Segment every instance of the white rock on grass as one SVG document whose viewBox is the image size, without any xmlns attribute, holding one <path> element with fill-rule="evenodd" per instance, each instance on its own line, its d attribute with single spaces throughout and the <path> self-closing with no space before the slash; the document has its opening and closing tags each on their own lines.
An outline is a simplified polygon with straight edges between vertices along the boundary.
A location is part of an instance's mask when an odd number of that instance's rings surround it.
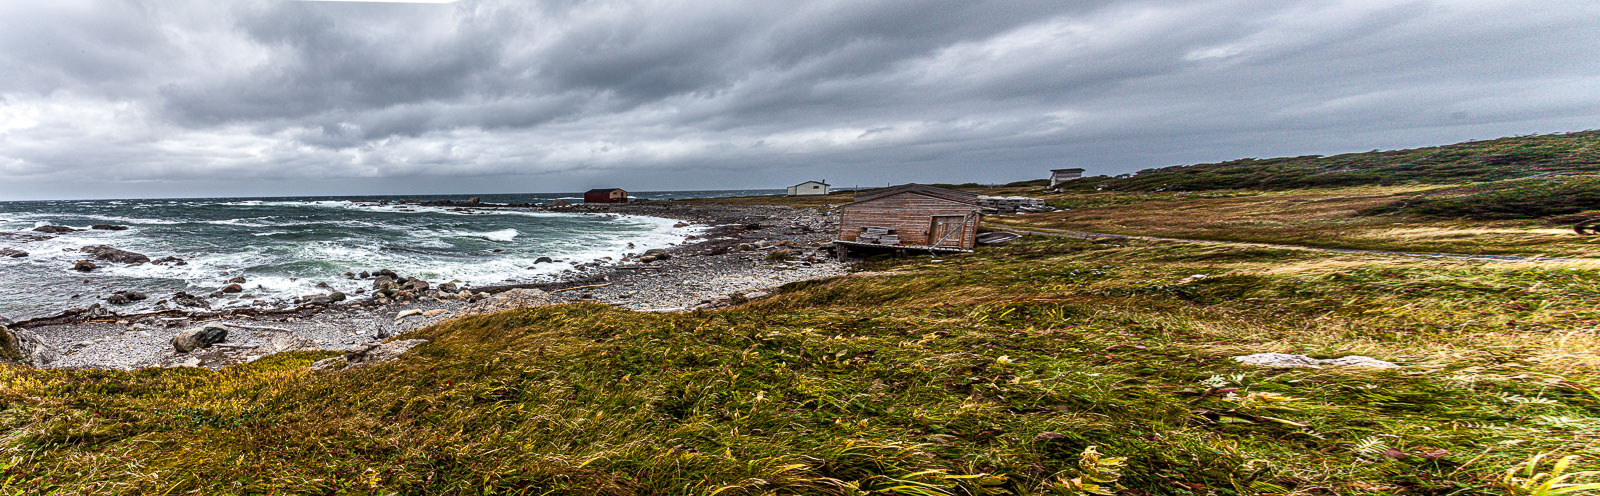
<svg viewBox="0 0 1600 496">
<path fill-rule="evenodd" d="M 1400 366 L 1393 363 L 1364 356 L 1354 355 L 1332 359 L 1317 359 L 1305 355 L 1274 353 L 1262 353 L 1256 354 L 1232 357 L 1236 361 L 1248 364 L 1272 368 L 1320 368 L 1324 366 L 1361 367 L 1370 368 L 1394 368 Z"/>
</svg>

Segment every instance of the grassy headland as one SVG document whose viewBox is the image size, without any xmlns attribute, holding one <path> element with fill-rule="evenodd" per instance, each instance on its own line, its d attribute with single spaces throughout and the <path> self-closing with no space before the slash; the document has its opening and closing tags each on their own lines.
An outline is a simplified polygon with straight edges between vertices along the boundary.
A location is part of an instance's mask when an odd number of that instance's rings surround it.
<svg viewBox="0 0 1600 496">
<path fill-rule="evenodd" d="M 207 493 L 259 492 L 572 493 L 1074 494 L 1073 479 L 1114 466 L 1082 467 L 1079 460 L 1090 446 L 1104 457 L 1126 458 L 1119 484 L 1131 490 L 1170 494 L 1502 492 L 1504 471 L 1537 454 L 1594 455 L 1600 436 L 1600 344 L 1594 332 L 1600 292 L 1596 267 L 1408 260 L 1185 244 L 1038 239 L 934 262 L 922 258 L 873 262 L 866 274 L 788 286 L 778 295 L 730 310 L 677 314 L 633 313 L 590 304 L 564 305 L 458 320 L 407 336 L 431 339 L 406 360 L 348 373 L 312 373 L 305 366 L 327 353 L 291 353 L 216 372 L 193 369 L 118 371 L 0 369 L 0 419 L 8 491 Z M 1261 369 L 1234 363 L 1229 356 L 1270 351 L 1330 357 L 1361 353 L 1407 365 L 1389 371 Z"/>
<path fill-rule="evenodd" d="M 1030 238 L 964 255 L 872 260 L 851 276 L 788 285 L 772 296 L 729 309 L 670 314 L 629 312 L 595 304 L 568 304 L 453 320 L 405 336 L 431 340 L 400 361 L 342 373 L 310 372 L 306 366 L 331 352 L 291 352 L 223 370 L 38 370 L 0 365 L 0 493 L 802 494 L 1533 494 L 1565 469 L 1568 484 L 1599 481 L 1600 434 L 1600 262 L 1494 263 L 1167 242 Z M 1383 184 L 1298 189 L 1262 188 L 1181 192 L 1071 191 L 1046 195 L 1066 213 L 993 217 L 994 224 L 1160 235 L 1440 251 L 1593 254 L 1593 245 L 1570 234 L 1556 235 L 1551 219 L 1463 220 L 1416 212 L 1417 197 L 1459 198 L 1462 184 Z M 1264 352 L 1300 353 L 1322 358 L 1359 354 L 1399 363 L 1400 369 L 1266 369 L 1236 363 L 1231 356 Z M 818 207 L 848 202 L 848 195 L 806 198 L 761 197 L 719 201 Z M 1473 188 L 1546 191 L 1530 183 L 1490 182 Z M 1019 186 L 987 192 L 1038 194 L 1038 187 Z"/>
</svg>

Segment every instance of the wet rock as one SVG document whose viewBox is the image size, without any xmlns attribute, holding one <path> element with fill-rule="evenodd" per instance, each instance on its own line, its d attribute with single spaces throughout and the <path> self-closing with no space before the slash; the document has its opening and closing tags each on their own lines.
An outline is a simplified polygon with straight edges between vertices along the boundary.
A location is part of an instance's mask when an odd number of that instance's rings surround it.
<svg viewBox="0 0 1600 496">
<path fill-rule="evenodd" d="M 309 299 L 309 303 L 313 305 L 320 305 L 324 306 L 332 304 L 333 300 L 327 296 L 316 296 Z"/>
<path fill-rule="evenodd" d="M 429 283 L 420 279 L 413 277 L 406 279 L 406 283 L 404 287 L 412 291 L 419 292 L 429 289 Z"/>
<path fill-rule="evenodd" d="M 232 294 L 241 293 L 243 290 L 242 286 L 238 284 L 230 284 L 219 290 L 223 293 Z"/>
<path fill-rule="evenodd" d="M 91 229 L 97 230 L 120 231 L 128 230 L 130 228 L 127 226 L 113 225 L 102 224 L 97 225 L 92 225 Z"/>
<path fill-rule="evenodd" d="M 0 257 L 18 258 L 27 257 L 30 255 L 28 252 L 9 248 L 0 248 Z"/>
<path fill-rule="evenodd" d="M 210 304 L 205 299 L 198 296 L 192 295 L 182 291 L 179 291 L 172 296 L 171 300 L 173 304 L 184 307 L 189 307 L 210 308 Z"/>
<path fill-rule="evenodd" d="M 75 232 L 79 230 L 64 226 L 47 225 L 34 228 L 33 231 L 54 234 L 61 234 Z"/>
<path fill-rule="evenodd" d="M 89 254 L 98 260 L 118 263 L 133 264 L 138 264 L 147 263 L 152 260 L 146 255 L 119 249 L 104 245 L 84 247 L 80 251 Z"/>
<path fill-rule="evenodd" d="M 349 297 L 344 293 L 335 291 L 327 296 L 331 302 L 340 302 L 344 301 Z"/>
<path fill-rule="evenodd" d="M 423 311 L 418 309 L 412 309 L 410 310 L 406 310 L 398 313 L 395 318 L 397 319 L 403 319 L 407 317 L 413 316 L 422 315 Z"/>
<path fill-rule="evenodd" d="M 385 276 L 393 280 L 399 280 L 400 276 L 392 270 L 388 269 L 383 269 L 377 272 L 378 275 Z"/>
<path fill-rule="evenodd" d="M 89 260 L 80 260 L 73 266 L 73 270 L 83 272 L 89 272 L 98 269 L 98 266 Z"/>
<path fill-rule="evenodd" d="M 322 289 L 331 289 L 331 287 L 328 283 L 324 282 L 319 282 L 315 284 L 315 287 Z"/>
<path fill-rule="evenodd" d="M 0 359 L 18 362 L 38 367 L 42 367 L 54 362 L 59 359 L 60 354 L 58 350 L 43 341 L 35 334 L 30 331 L 22 329 L 12 329 L 5 326 L 0 326 Z"/>
<path fill-rule="evenodd" d="M 171 339 L 171 343 L 178 353 L 188 353 L 194 350 L 204 348 L 224 341 L 228 333 L 227 328 L 219 324 L 208 324 L 203 326 L 184 330 Z"/>
<path fill-rule="evenodd" d="M 243 284 L 247 283 L 247 279 L 242 276 L 238 276 L 228 280 L 226 282 L 234 284 Z"/>
<path fill-rule="evenodd" d="M 152 260 L 151 264 L 160 265 L 166 265 L 183 266 L 188 264 L 183 259 L 173 256 L 169 256 Z"/>
<path fill-rule="evenodd" d="M 444 283 L 439 285 L 438 290 L 444 293 L 455 293 L 459 291 L 457 285 L 453 283 Z"/>
<path fill-rule="evenodd" d="M 371 277 L 371 273 L 364 271 L 358 274 L 359 279 L 367 279 Z"/>
<path fill-rule="evenodd" d="M 550 257 L 542 256 L 537 258 L 534 262 L 535 264 L 548 263 L 552 263 L 555 261 Z"/>
<path fill-rule="evenodd" d="M 1232 357 L 1236 361 L 1248 364 L 1272 368 L 1320 368 L 1326 366 L 1360 367 L 1371 368 L 1394 368 L 1400 366 L 1393 363 L 1364 356 L 1354 355 L 1332 359 L 1317 359 L 1305 355 L 1274 353 L 1262 353 L 1256 354 Z"/>
</svg>

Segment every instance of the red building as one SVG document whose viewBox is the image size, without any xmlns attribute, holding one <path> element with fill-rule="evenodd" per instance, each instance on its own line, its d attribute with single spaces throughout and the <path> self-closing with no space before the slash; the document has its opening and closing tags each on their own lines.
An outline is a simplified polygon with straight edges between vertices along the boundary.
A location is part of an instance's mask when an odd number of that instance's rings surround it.
<svg viewBox="0 0 1600 496">
<path fill-rule="evenodd" d="M 587 191 L 584 195 L 584 203 L 628 203 L 628 197 L 626 191 L 616 188 L 601 188 Z"/>
</svg>

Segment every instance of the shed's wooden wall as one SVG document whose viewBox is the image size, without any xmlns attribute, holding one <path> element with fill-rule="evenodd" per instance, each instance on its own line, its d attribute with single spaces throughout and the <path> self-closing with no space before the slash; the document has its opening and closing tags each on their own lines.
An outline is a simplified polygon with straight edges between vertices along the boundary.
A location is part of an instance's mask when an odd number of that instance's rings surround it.
<svg viewBox="0 0 1600 496">
<path fill-rule="evenodd" d="M 839 240 L 854 242 L 864 226 L 895 228 L 902 244 L 926 246 L 937 240 L 929 239 L 933 216 L 965 216 L 977 210 L 977 206 L 906 192 L 842 207 Z M 961 235 L 947 238 L 941 246 L 970 249 L 974 246 L 978 219 L 975 215 L 962 229 Z"/>
</svg>

